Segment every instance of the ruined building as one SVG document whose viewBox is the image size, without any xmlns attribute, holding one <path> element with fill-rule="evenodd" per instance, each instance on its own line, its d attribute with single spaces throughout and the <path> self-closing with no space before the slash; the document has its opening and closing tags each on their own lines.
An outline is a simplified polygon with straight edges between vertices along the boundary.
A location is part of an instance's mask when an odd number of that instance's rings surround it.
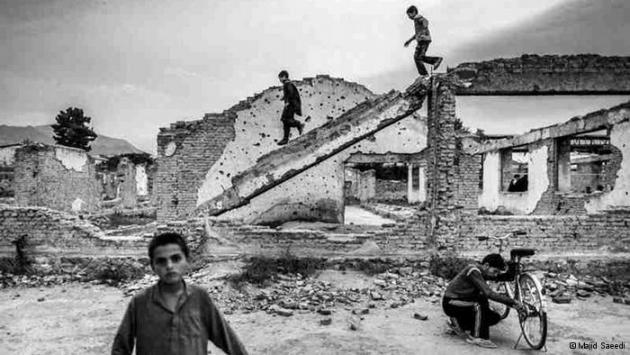
<svg viewBox="0 0 630 355">
<path fill-rule="evenodd" d="M 568 56 L 530 56 L 464 64 L 426 80 L 418 80 L 404 92 L 393 91 L 377 96 L 361 85 L 321 75 L 296 82 L 303 101 L 305 132 L 280 148 L 276 143 L 283 131 L 279 118 L 282 107 L 280 87 L 270 88 L 221 113 L 208 114 L 198 121 L 178 122 L 160 130 L 158 137 L 158 158 L 153 190 L 159 223 L 155 231 L 172 230 L 182 231 L 197 245 L 203 240 L 214 245 L 203 252 L 218 253 L 229 243 L 231 252 L 246 255 L 291 252 L 297 255 L 341 256 L 356 255 L 381 256 L 425 256 L 431 250 L 453 250 L 465 253 L 487 252 L 492 246 L 476 236 L 499 235 L 519 229 L 526 233 L 510 241 L 510 246 L 534 247 L 543 254 L 574 253 L 612 257 L 609 251 L 627 251 L 630 220 L 630 165 L 628 146 L 630 102 L 583 115 L 549 127 L 535 128 L 521 135 L 496 137 L 467 132 L 456 117 L 458 97 L 465 95 L 557 95 L 630 94 L 630 57 Z M 36 231 L 58 230 L 39 246 L 52 244 L 56 238 L 74 238 L 78 232 L 64 224 L 59 228 L 61 216 L 46 209 L 32 207 L 4 208 L 0 250 L 11 250 L 8 241 L 37 215 Z M 409 202 L 405 214 L 391 213 L 394 222 L 378 226 L 343 225 L 343 211 L 349 195 L 358 201 L 368 201 L 378 195 L 388 200 Z M 141 239 L 110 238 L 84 225 L 79 232 L 84 243 L 142 255 L 144 244 Z M 323 221 L 337 223 L 326 227 L 277 228 L 264 225 L 278 225 L 291 220 Z M 419 108 L 426 107 L 427 117 L 420 117 Z"/>
</svg>

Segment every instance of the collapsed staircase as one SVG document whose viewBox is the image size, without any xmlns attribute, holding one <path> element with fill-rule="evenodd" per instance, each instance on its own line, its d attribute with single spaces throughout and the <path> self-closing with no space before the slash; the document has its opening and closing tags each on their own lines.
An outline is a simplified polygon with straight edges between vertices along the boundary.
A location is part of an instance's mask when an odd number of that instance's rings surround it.
<svg viewBox="0 0 630 355">
<path fill-rule="evenodd" d="M 232 178 L 232 186 L 220 195 L 201 204 L 197 209 L 198 214 L 215 216 L 247 204 L 250 200 L 344 150 L 362 140 L 409 116 L 422 107 L 423 102 L 428 92 L 429 80 L 420 78 L 402 93 L 394 90 L 370 100 L 366 100 L 333 120 L 291 141 L 287 145 L 261 156 L 255 165 Z"/>
</svg>

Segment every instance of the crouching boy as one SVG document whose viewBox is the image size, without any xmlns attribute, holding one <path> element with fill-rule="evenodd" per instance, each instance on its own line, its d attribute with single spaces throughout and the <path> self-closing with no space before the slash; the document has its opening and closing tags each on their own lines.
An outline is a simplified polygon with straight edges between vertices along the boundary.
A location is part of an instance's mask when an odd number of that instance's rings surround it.
<svg viewBox="0 0 630 355">
<path fill-rule="evenodd" d="M 135 344 L 137 355 L 206 355 L 208 339 L 229 355 L 248 354 L 234 332 L 214 304 L 206 291 L 201 288 L 184 282 L 183 277 L 188 267 L 189 250 L 181 235 L 174 233 L 164 233 L 154 237 L 149 244 L 148 252 L 152 270 L 160 277 L 158 282 L 132 298 L 116 334 L 111 353 L 115 355 L 131 355 Z"/>
<path fill-rule="evenodd" d="M 444 294 L 442 305 L 444 312 L 450 317 L 449 324 L 458 335 L 464 335 L 467 330 L 471 335 L 466 337 L 469 343 L 488 348 L 494 348 L 498 347 L 489 339 L 489 327 L 499 322 L 501 318 L 499 314 L 489 308 L 489 299 L 515 308 L 520 311 L 523 309 L 523 304 L 507 296 L 493 291 L 487 284 L 485 280 L 504 280 L 514 276 L 508 274 L 500 275 L 506 268 L 506 264 L 501 254 L 488 254 L 479 265 L 471 264 L 467 266 L 450 281 Z"/>
</svg>

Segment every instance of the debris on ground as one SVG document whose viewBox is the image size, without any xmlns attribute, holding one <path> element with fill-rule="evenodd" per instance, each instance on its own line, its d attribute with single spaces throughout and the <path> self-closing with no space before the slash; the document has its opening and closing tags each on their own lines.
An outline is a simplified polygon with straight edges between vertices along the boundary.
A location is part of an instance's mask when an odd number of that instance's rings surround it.
<svg viewBox="0 0 630 355">
<path fill-rule="evenodd" d="M 428 316 L 423 314 L 418 313 L 414 313 L 414 316 L 412 316 L 416 319 L 424 321 L 428 320 Z"/>
<path fill-rule="evenodd" d="M 282 316 L 292 316 L 295 311 L 306 312 L 316 312 L 324 316 L 330 316 L 339 308 L 345 308 L 357 316 L 369 314 L 371 308 L 398 308 L 414 302 L 415 299 L 422 298 L 433 303 L 438 303 L 448 281 L 429 272 L 428 268 L 405 266 L 384 268 L 385 271 L 373 275 L 363 287 L 346 287 L 318 279 L 316 275 L 304 276 L 298 273 L 279 273 L 262 283 L 258 284 L 245 281 L 235 282 L 230 280 L 230 271 L 218 270 L 216 265 L 209 264 L 186 277 L 188 281 L 205 288 L 226 314 L 237 312 L 249 313 L 259 311 L 264 311 Z M 630 282 L 614 280 L 610 280 L 604 277 L 584 276 L 577 277 L 567 273 L 538 272 L 546 297 L 556 303 L 570 303 L 573 299 L 584 300 L 597 296 L 612 295 L 617 303 L 630 304 L 630 299 L 627 298 Z M 120 287 L 125 295 L 129 297 L 156 283 L 157 277 L 152 274 L 146 274 L 140 278 L 124 283 L 109 283 L 107 279 L 96 280 L 90 279 L 86 273 L 80 270 L 73 273 L 44 275 L 16 275 L 0 271 L 0 287 L 37 287 L 57 285 L 72 282 L 83 282 L 87 285 L 104 283 Z M 416 313 L 413 318 L 423 320 L 424 315 Z"/>
<path fill-rule="evenodd" d="M 572 299 L 585 300 L 596 295 L 603 296 L 607 295 L 616 296 L 625 296 L 630 288 L 630 282 L 612 281 L 605 277 L 596 277 L 587 275 L 579 278 L 574 275 L 565 273 L 560 273 L 546 272 L 541 275 L 541 279 L 546 295 L 555 303 L 570 303 Z"/>
</svg>

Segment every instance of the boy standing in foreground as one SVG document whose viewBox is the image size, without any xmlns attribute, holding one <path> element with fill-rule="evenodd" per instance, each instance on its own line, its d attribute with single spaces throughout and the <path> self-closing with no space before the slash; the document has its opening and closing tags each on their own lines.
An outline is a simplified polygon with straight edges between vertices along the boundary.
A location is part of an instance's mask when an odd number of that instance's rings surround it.
<svg viewBox="0 0 630 355">
<path fill-rule="evenodd" d="M 406 11 L 407 15 L 414 23 L 415 34 L 403 44 L 406 48 L 415 39 L 417 43 L 416 49 L 414 55 L 414 59 L 418 72 L 422 77 L 429 75 L 423 63 L 423 62 L 432 65 L 434 70 L 438 68 L 442 61 L 442 57 L 438 57 L 426 56 L 426 53 L 431 42 L 431 37 L 428 25 L 428 20 L 419 14 L 417 7 L 412 5 Z"/>
<path fill-rule="evenodd" d="M 501 254 L 488 254 L 479 265 L 472 264 L 468 265 L 451 280 L 448 285 L 443 297 L 443 309 L 446 315 L 450 317 L 449 324 L 458 335 L 465 335 L 465 331 L 470 331 L 470 335 L 467 339 L 468 342 L 486 348 L 494 348 L 498 347 L 489 339 L 489 327 L 498 323 L 501 319 L 500 315 L 489 308 L 489 299 L 499 302 L 516 309 L 520 312 L 525 308 L 522 303 L 505 295 L 494 292 L 485 281 L 487 279 L 499 281 L 514 278 L 512 274 L 508 273 L 501 275 L 501 271 L 506 269 L 506 264 Z"/>
<path fill-rule="evenodd" d="M 112 349 L 112 355 L 130 355 L 136 345 L 136 355 L 206 355 L 208 339 L 227 354 L 232 355 L 247 354 L 246 350 L 214 304 L 206 291 L 196 286 L 184 283 L 183 277 L 188 267 L 189 250 L 182 236 L 176 233 L 166 233 L 155 236 L 151 241 L 148 250 L 152 269 L 159 277 L 158 283 L 132 298 L 117 332 Z"/>
</svg>

